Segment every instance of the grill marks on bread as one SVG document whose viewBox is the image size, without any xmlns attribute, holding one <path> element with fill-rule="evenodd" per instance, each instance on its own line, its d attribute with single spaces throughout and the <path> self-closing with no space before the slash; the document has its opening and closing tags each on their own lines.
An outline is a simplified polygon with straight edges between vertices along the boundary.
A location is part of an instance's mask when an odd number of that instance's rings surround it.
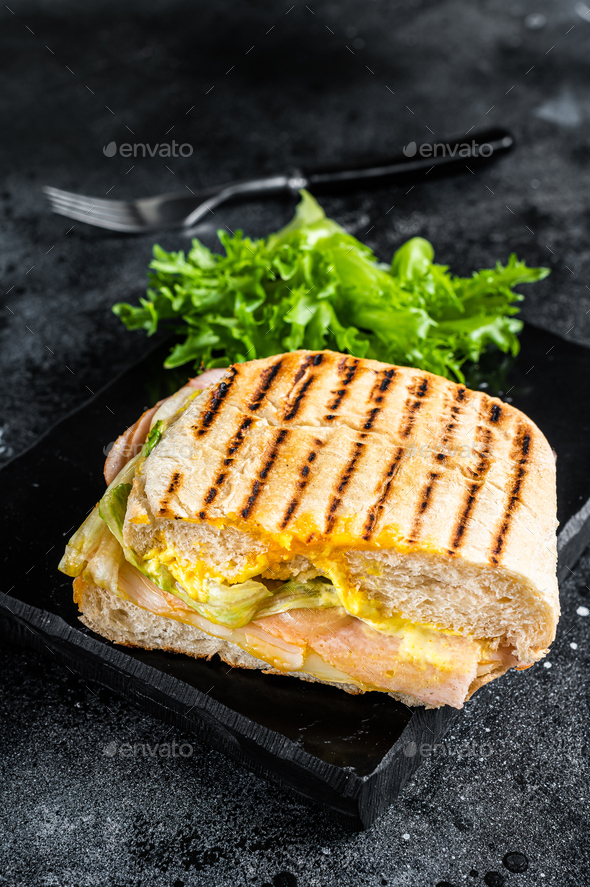
<svg viewBox="0 0 590 887">
<path fill-rule="evenodd" d="M 383 514 L 386 503 L 391 493 L 395 478 L 399 471 L 402 462 L 407 455 L 406 446 L 398 446 L 395 450 L 393 457 L 384 474 L 379 485 L 381 492 L 378 498 L 368 510 L 364 524 L 362 537 L 364 541 L 369 541 L 374 533 L 378 520 Z M 416 421 L 417 416 L 429 391 L 428 379 L 424 377 L 418 377 L 412 382 L 404 406 L 400 421 L 399 434 L 402 439 L 407 439 Z M 376 397 L 382 397 L 384 391 L 388 391 L 393 375 L 383 379 L 378 387 L 379 392 Z"/>
<path fill-rule="evenodd" d="M 416 379 L 410 390 L 410 396 L 406 401 L 402 425 L 400 433 L 403 438 L 408 438 L 415 424 L 417 415 L 428 392 L 429 383 L 426 377 Z"/>
<path fill-rule="evenodd" d="M 492 431 L 488 428 L 478 424 L 476 431 L 476 440 L 479 445 L 479 453 L 476 466 L 472 471 L 474 478 L 469 486 L 456 522 L 451 539 L 451 553 L 455 554 L 461 546 L 467 524 L 475 505 L 478 493 L 482 485 L 491 463 Z"/>
<path fill-rule="evenodd" d="M 329 352 L 298 352 L 235 367 L 206 397 L 198 416 L 186 429 L 199 441 L 207 436 L 207 452 L 219 454 L 217 465 L 207 456 L 200 476 L 191 477 L 199 494 L 188 510 L 202 521 L 224 516 L 226 508 L 246 522 L 255 518 L 272 532 L 287 531 L 300 519 L 293 532 L 300 533 L 309 516 L 315 529 L 307 541 L 336 535 L 341 518 L 343 528 L 367 543 L 391 526 L 408 544 L 420 544 L 426 529 L 452 555 L 459 554 L 471 522 L 492 503 L 497 502 L 485 546 L 489 562 L 499 564 L 504 558 L 538 431 L 511 407 L 457 384 L 408 368 L 395 367 Z M 155 513 L 159 516 L 173 516 L 176 497 L 183 504 L 189 477 L 182 467 L 167 476 Z M 434 511 L 442 507 L 448 528 L 437 529 Z M 420 450 L 414 469 L 410 456 Z M 462 445 L 470 448 L 464 456 Z"/>
<path fill-rule="evenodd" d="M 491 423 L 497 424 L 502 414 L 502 409 L 500 404 L 495 403 L 491 406 L 489 418 Z"/>
<path fill-rule="evenodd" d="M 340 475 L 335 489 L 332 494 L 326 518 L 325 534 L 330 534 L 334 526 L 345 491 L 353 476 L 365 445 L 366 433 L 362 433 L 353 447 L 353 451 L 348 463 Z M 337 370 L 341 383 L 341 387 L 330 392 L 333 398 L 328 404 L 328 410 L 336 410 L 345 398 L 356 375 L 360 360 L 343 357 L 337 364 Z M 377 415 L 381 411 L 385 393 L 389 389 L 389 385 L 395 375 L 395 371 L 392 367 L 375 374 L 377 378 L 369 394 L 369 403 L 376 402 L 381 404 L 377 407 L 370 407 L 366 415 L 363 427 L 367 430 L 371 428 Z M 281 523 L 281 529 L 285 529 L 295 514 L 300 503 L 302 494 L 310 480 L 311 465 L 316 461 L 318 451 L 312 450 L 306 457 L 305 461 L 298 471 L 300 478 L 296 483 L 297 492 L 289 502 Z M 337 417 L 332 412 L 324 416 L 325 420 L 329 421 Z M 314 442 L 318 447 L 324 444 L 319 438 Z"/>
<path fill-rule="evenodd" d="M 204 436 L 209 430 L 215 419 L 218 415 L 221 407 L 231 388 L 235 379 L 238 374 L 236 367 L 231 367 L 229 371 L 230 378 L 226 381 L 222 381 L 211 391 L 207 408 L 201 418 L 200 424 L 192 426 L 198 438 Z"/>
<path fill-rule="evenodd" d="M 226 451 L 226 455 L 223 460 L 223 470 L 220 471 L 213 485 L 209 489 L 206 494 L 204 500 L 205 505 L 211 504 L 214 500 L 225 481 L 228 475 L 230 467 L 234 461 L 235 456 L 244 442 L 246 434 L 251 427 L 254 421 L 252 417 L 244 417 L 240 423 L 238 429 L 230 441 Z M 204 512 L 200 512 L 200 516 L 204 514 Z"/>
<path fill-rule="evenodd" d="M 460 387 L 455 390 L 454 397 L 450 407 L 450 414 L 444 426 L 444 430 L 441 438 L 439 450 L 435 455 L 435 460 L 438 466 L 443 467 L 448 459 L 448 455 L 445 451 L 454 439 L 460 414 L 468 399 L 465 387 Z M 442 471 L 431 470 L 420 494 L 418 507 L 411 528 L 409 542 L 415 542 L 419 540 L 424 516 L 430 504 L 434 487 L 442 475 Z"/>
<path fill-rule="evenodd" d="M 289 433 L 288 429 L 282 429 L 275 435 L 274 442 L 256 479 L 253 483 L 249 494 L 239 511 L 242 519 L 247 519 L 252 513 L 259 497 L 267 481 L 268 476 L 275 464 L 281 447 L 287 439 Z M 257 413 L 276 381 L 284 361 L 279 359 L 273 365 L 262 370 L 256 384 L 254 393 L 249 400 L 247 408 L 250 412 Z M 289 403 L 289 395 L 283 413 L 284 422 L 293 421 L 302 405 L 306 395 L 316 378 L 314 374 L 310 374 L 300 387 L 293 399 Z M 254 426 L 254 418 L 249 416 L 244 419 L 231 442 L 224 460 L 224 466 L 229 467 L 233 461 L 236 453 L 244 442 L 245 435 Z M 289 394 L 292 396 L 298 385 L 311 367 L 319 367 L 323 361 L 323 353 L 307 355 L 301 363 L 293 379 Z M 204 505 L 211 504 L 227 476 L 228 472 L 222 472 L 205 496 Z M 302 468 L 303 490 L 308 483 L 309 466 Z M 289 517 L 294 513 L 297 503 L 293 503 Z M 202 520 L 205 512 L 201 511 L 199 515 Z M 315 461 L 315 453 L 311 457 L 310 462 Z"/>
<path fill-rule="evenodd" d="M 493 564 L 498 563 L 505 544 L 507 535 L 522 493 L 523 482 L 527 472 L 527 468 L 530 457 L 532 430 L 527 424 L 521 423 L 513 442 L 511 456 L 515 464 L 508 495 L 503 516 L 496 533 L 491 552 L 490 559 Z"/>
<path fill-rule="evenodd" d="M 336 412 L 341 405 L 349 390 L 349 387 L 355 377 L 360 362 L 359 359 L 351 359 L 347 357 L 343 357 L 337 364 L 337 370 L 340 377 L 340 383 L 341 387 L 333 391 L 334 397 L 327 405 L 328 413 L 323 417 L 326 421 L 331 422 L 336 419 Z"/>
<path fill-rule="evenodd" d="M 369 508 L 365 522 L 362 537 L 364 541 L 369 541 L 374 531 L 376 525 L 384 510 L 386 502 L 389 496 L 392 484 L 398 471 L 400 463 L 405 451 L 404 447 L 398 446 L 396 449 L 395 454 L 382 480 L 383 489 L 377 501 Z"/>
<path fill-rule="evenodd" d="M 253 484 L 249 495 L 240 512 L 242 518 L 247 519 L 250 515 L 276 461 L 281 446 L 285 441 L 290 433 L 287 429 L 281 429 L 275 436 L 274 442 L 266 458 L 262 469 Z"/>
<path fill-rule="evenodd" d="M 249 404 L 248 409 L 253 412 L 257 411 L 260 407 L 273 384 L 282 366 L 282 360 L 278 360 L 274 365 L 263 370 L 260 376 L 260 382 Z"/>
<path fill-rule="evenodd" d="M 181 472 L 175 471 L 167 488 L 164 498 L 161 500 L 160 505 L 159 514 L 162 516 L 166 515 L 168 511 L 168 507 L 171 496 L 175 494 L 180 487 L 183 481 L 183 476 Z"/>
<path fill-rule="evenodd" d="M 369 403 L 377 402 L 378 406 L 370 406 L 366 414 L 362 432 L 355 443 L 348 462 L 340 476 L 336 490 L 332 494 L 326 518 L 325 534 L 329 535 L 332 531 L 346 491 L 361 459 L 366 447 L 365 441 L 378 415 L 381 411 L 386 392 L 390 391 L 390 385 L 395 375 L 395 368 L 388 368 L 375 374 L 377 377 L 369 393 Z M 351 382 L 358 365 L 357 361 L 350 377 Z"/>
<path fill-rule="evenodd" d="M 386 392 L 390 391 L 390 386 L 395 376 L 395 369 L 391 368 L 376 374 L 377 378 L 374 383 L 370 393 L 369 400 L 377 404 L 369 410 L 363 427 L 365 431 L 371 430 L 377 417 L 382 410 Z M 384 378 L 378 378 L 381 374 Z"/>
<path fill-rule="evenodd" d="M 315 374 L 310 374 L 299 390 L 295 397 L 291 400 L 293 394 L 298 384 L 305 375 L 310 366 L 319 367 L 323 361 L 323 353 L 310 354 L 304 359 L 295 375 L 292 386 L 286 398 L 286 404 L 283 413 L 283 421 L 292 421 L 297 415 L 302 405 L 309 390 L 317 378 Z"/>
<path fill-rule="evenodd" d="M 288 505 L 280 525 L 282 530 L 286 528 L 300 504 L 303 493 L 310 481 L 310 474 L 312 465 L 316 461 L 318 453 L 318 449 L 313 449 L 308 454 L 303 465 L 300 468 L 298 472 L 299 477 L 296 483 L 296 493 L 291 499 Z M 317 448 L 323 447 L 324 442 L 317 437 L 314 442 Z"/>
<path fill-rule="evenodd" d="M 315 380 L 315 376 L 311 375 L 304 383 L 294 400 L 292 405 L 287 404 L 283 417 L 284 421 L 290 421 L 295 418 L 308 392 Z"/>
<path fill-rule="evenodd" d="M 254 416 L 245 416 L 241 420 L 237 430 L 229 442 L 216 479 L 204 497 L 203 506 L 212 504 L 231 471 L 231 467 L 240 449 L 244 443 L 246 436 L 254 424 Z M 281 359 L 272 365 L 263 369 L 260 374 L 256 388 L 249 401 L 248 410 L 254 413 L 260 408 L 276 380 L 283 363 Z M 211 401 L 217 404 L 217 412 L 221 406 L 221 402 L 212 395 Z M 205 510 L 200 510 L 199 515 L 201 520 L 206 519 L 207 514 Z M 237 368 L 232 367 L 232 382 L 238 374 Z M 205 426 L 205 421 L 212 407 L 209 407 L 203 418 L 202 426 Z M 259 493 L 257 489 L 255 497 L 252 501 L 252 507 Z M 205 428 L 208 429 L 213 421 L 212 417 Z M 200 437 L 204 431 L 198 429 L 197 433 Z M 222 398 L 227 396 L 227 389 Z"/>
<path fill-rule="evenodd" d="M 332 495 L 326 519 L 325 534 L 328 535 L 332 532 L 333 527 L 346 490 L 355 471 L 358 463 L 366 446 L 364 439 L 367 435 L 362 433 L 359 440 L 355 442 L 351 456 L 340 477 L 336 492 Z"/>
</svg>

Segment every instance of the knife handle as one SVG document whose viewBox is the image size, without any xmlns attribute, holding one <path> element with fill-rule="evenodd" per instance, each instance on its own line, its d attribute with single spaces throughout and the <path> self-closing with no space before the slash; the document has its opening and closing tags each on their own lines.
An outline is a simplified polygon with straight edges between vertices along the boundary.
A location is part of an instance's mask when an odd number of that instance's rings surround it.
<svg viewBox="0 0 590 887">
<path fill-rule="evenodd" d="M 513 135 L 504 128 L 496 127 L 440 142 L 425 142 L 417 145 L 414 141 L 405 146 L 402 152 L 390 157 L 359 164 L 352 169 L 350 164 L 300 170 L 300 175 L 306 182 L 305 186 L 314 191 L 342 190 L 348 186 L 385 182 L 403 182 L 420 180 L 428 175 L 445 175 L 488 162 L 498 155 L 511 149 L 515 142 Z"/>
</svg>

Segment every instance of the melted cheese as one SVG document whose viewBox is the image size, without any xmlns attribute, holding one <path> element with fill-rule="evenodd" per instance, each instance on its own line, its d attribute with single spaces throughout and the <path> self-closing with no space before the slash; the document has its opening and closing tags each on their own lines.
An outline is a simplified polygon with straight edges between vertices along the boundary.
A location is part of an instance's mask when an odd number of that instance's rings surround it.
<svg viewBox="0 0 590 887">
<path fill-rule="evenodd" d="M 347 566 L 341 553 L 328 550 L 327 545 L 325 550 L 307 551 L 307 557 L 318 570 L 330 578 L 346 611 L 381 633 L 404 640 L 399 652 L 400 657 L 450 672 L 455 668 L 454 651 L 439 643 L 438 633 L 443 632 L 445 636 L 461 637 L 460 633 L 431 624 L 413 622 L 397 614 L 383 614 L 383 602 L 369 600 L 365 594 L 353 585 L 350 579 Z M 197 558 L 190 560 L 180 557 L 172 547 L 150 553 L 147 558 L 151 563 L 164 565 L 193 600 L 207 603 L 211 581 L 228 582 L 223 574 Z M 292 552 L 284 551 L 280 561 L 269 552 L 251 557 L 249 563 L 238 573 L 232 576 L 231 585 L 241 583 L 261 574 L 264 570 L 271 569 L 292 556 Z"/>
</svg>

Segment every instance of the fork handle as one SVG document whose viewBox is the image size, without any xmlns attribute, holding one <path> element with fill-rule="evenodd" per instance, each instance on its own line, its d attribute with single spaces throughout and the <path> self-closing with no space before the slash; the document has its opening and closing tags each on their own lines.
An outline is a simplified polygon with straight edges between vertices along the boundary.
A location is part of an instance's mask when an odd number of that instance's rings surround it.
<svg viewBox="0 0 590 887">
<path fill-rule="evenodd" d="M 416 181 L 432 172 L 440 174 L 469 169 L 474 165 L 488 162 L 495 156 L 510 149 L 514 144 L 514 138 L 507 129 L 495 128 L 474 133 L 469 141 L 453 139 L 446 143 L 423 143 L 418 147 L 414 141 L 404 148 L 404 152 L 387 159 L 375 161 L 352 168 L 347 164 L 266 177 L 234 184 L 224 188 L 199 205 L 183 222 L 183 229 L 188 234 L 209 213 L 214 214 L 214 208 L 234 198 L 289 192 L 296 193 L 302 188 L 308 188 L 313 191 L 342 190 L 360 183 L 365 184 L 383 181 L 395 182 Z"/>
<path fill-rule="evenodd" d="M 499 126 L 451 139 L 447 142 L 426 142 L 418 145 L 414 141 L 405 146 L 403 151 L 391 157 L 359 164 L 353 168 L 348 164 L 304 170 L 301 175 L 306 181 L 306 187 L 313 191 L 342 190 L 349 186 L 376 181 L 402 182 L 418 180 L 429 174 L 446 174 L 488 162 L 513 147 L 515 137 L 507 130 Z"/>
</svg>

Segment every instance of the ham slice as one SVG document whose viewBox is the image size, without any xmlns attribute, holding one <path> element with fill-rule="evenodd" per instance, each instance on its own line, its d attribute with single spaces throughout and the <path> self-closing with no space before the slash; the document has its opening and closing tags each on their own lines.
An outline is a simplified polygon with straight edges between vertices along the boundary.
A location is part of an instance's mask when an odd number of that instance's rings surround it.
<svg viewBox="0 0 590 887">
<path fill-rule="evenodd" d="M 341 608 L 318 610 L 298 609 L 258 619 L 237 630 L 212 623 L 198 614 L 180 599 L 162 590 L 124 560 L 119 567 L 118 586 L 125 597 L 150 612 L 196 626 L 207 633 L 233 643 L 265 661 L 273 668 L 287 673 L 300 672 L 315 675 L 322 663 L 339 675 L 339 680 L 355 684 L 361 689 L 390 692 L 403 697 L 410 696 L 426 705 L 462 707 L 471 689 L 487 682 L 479 676 L 495 668 L 517 664 L 506 650 L 507 662 L 502 652 L 485 651 L 485 643 L 466 637 L 421 627 L 417 634 L 387 634 L 377 631 Z M 332 678 L 317 673 L 323 680 Z"/>
<path fill-rule="evenodd" d="M 221 379 L 228 368 L 216 368 L 207 371 L 191 379 L 175 394 L 158 402 L 155 406 L 144 412 L 137 421 L 124 432 L 115 442 L 108 454 L 104 468 L 104 476 L 108 486 L 111 483 L 126 464 L 139 453 L 145 441 L 151 427 L 153 419 L 160 408 L 172 398 L 182 400 L 182 395 L 186 396 L 195 390 L 202 390 L 214 384 Z"/>
<path fill-rule="evenodd" d="M 426 704 L 437 706 L 446 704 L 460 708 L 468 695 L 470 685 L 476 677 L 481 654 L 481 644 L 473 639 L 428 628 L 419 629 L 417 635 L 387 634 L 376 630 L 359 619 L 348 614 L 341 609 L 319 610 L 297 609 L 276 615 L 262 618 L 255 623 L 273 635 L 277 635 L 289 643 L 306 645 L 318 654 L 324 661 L 355 678 L 367 687 L 413 697 Z"/>
</svg>

